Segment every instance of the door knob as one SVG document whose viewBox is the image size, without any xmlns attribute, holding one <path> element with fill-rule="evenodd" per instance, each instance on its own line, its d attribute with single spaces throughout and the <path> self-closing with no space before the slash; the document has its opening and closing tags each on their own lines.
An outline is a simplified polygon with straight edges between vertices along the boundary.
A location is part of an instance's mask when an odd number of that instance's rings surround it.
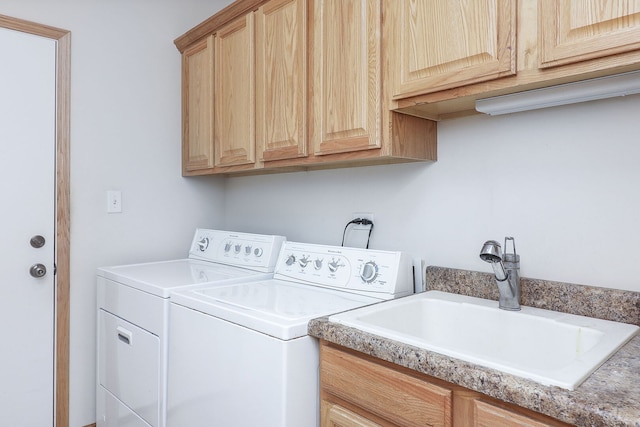
<svg viewBox="0 0 640 427">
<path fill-rule="evenodd" d="M 38 263 L 33 265 L 32 265 L 29 271 L 31 276 L 35 278 L 40 278 L 46 275 L 46 269 L 45 265 Z"/>
</svg>

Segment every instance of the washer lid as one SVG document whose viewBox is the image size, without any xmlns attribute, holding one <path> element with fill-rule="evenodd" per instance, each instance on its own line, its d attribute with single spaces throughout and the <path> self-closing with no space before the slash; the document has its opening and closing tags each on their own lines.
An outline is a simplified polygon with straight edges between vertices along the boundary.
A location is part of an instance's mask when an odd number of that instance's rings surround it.
<svg viewBox="0 0 640 427">
<path fill-rule="evenodd" d="M 207 283 L 215 283 L 226 284 L 244 281 L 272 277 L 271 273 L 262 273 L 246 269 L 204 261 L 188 259 L 116 266 L 99 268 L 97 274 L 102 277 L 167 299 L 171 291 L 181 287 Z"/>
<path fill-rule="evenodd" d="M 381 299 L 274 279 L 216 287 L 208 287 L 179 291 L 172 294 L 172 302 L 200 311 L 283 340 L 288 340 L 307 335 L 307 323 L 311 319 L 328 315 L 379 302 Z"/>
</svg>

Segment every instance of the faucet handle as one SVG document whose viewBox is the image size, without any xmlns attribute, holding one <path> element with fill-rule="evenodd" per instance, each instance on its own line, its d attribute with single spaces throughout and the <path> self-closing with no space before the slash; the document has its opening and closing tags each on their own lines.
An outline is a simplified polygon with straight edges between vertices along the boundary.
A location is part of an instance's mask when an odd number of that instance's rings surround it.
<svg viewBox="0 0 640 427">
<path fill-rule="evenodd" d="M 505 248 L 503 259 L 505 262 L 509 262 L 518 263 L 520 259 L 519 255 L 516 253 L 515 242 L 514 237 L 505 237 L 504 250 Z M 507 249 L 507 241 L 511 241 L 513 249 L 513 253 L 509 253 Z"/>
</svg>

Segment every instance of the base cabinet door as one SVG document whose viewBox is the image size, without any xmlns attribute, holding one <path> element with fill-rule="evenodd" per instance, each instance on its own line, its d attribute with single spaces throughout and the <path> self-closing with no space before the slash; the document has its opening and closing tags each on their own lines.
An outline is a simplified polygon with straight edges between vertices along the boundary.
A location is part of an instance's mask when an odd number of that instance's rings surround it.
<svg viewBox="0 0 640 427">
<path fill-rule="evenodd" d="M 352 354 L 327 346 L 322 346 L 320 375 L 321 381 L 321 388 L 325 401 L 330 402 L 328 395 L 342 400 L 388 422 L 384 425 L 394 425 L 406 427 L 421 426 L 446 427 L 452 426 L 452 391 L 441 386 L 423 381 L 418 378 L 396 371 L 387 366 L 362 359 Z M 339 415 L 348 419 L 344 411 L 333 410 L 323 414 L 335 418 Z"/>
<path fill-rule="evenodd" d="M 474 416 L 475 420 L 474 427 L 494 427 L 498 426 L 505 427 L 551 427 L 565 424 L 557 423 L 559 424 L 534 419 L 527 416 L 480 400 L 475 400 Z"/>
<path fill-rule="evenodd" d="M 321 427 L 381 427 L 381 425 L 370 420 L 339 405 L 325 401 L 321 401 Z"/>
</svg>

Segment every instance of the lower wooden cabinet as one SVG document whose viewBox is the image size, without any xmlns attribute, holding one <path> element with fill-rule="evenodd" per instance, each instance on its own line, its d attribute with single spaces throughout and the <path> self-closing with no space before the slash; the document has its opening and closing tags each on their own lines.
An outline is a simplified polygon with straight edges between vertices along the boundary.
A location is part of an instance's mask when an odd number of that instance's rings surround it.
<svg viewBox="0 0 640 427">
<path fill-rule="evenodd" d="M 322 341 L 320 374 L 321 396 L 321 427 L 370 427 L 374 426 L 389 427 L 395 426 L 402 427 L 424 426 L 447 427 L 569 427 L 569 425 L 538 413 L 499 401 L 481 394 L 375 358 Z"/>
<path fill-rule="evenodd" d="M 542 427 L 560 425 L 567 425 L 565 424 L 557 424 L 535 419 L 520 413 L 485 402 L 480 399 L 474 399 L 474 421 L 473 426 L 478 427 L 494 427 L 498 426 L 509 427 Z"/>
<path fill-rule="evenodd" d="M 321 401 L 321 427 L 379 427 L 381 425 L 364 416 L 359 415 L 337 404 L 335 404 L 325 401 Z"/>
</svg>

